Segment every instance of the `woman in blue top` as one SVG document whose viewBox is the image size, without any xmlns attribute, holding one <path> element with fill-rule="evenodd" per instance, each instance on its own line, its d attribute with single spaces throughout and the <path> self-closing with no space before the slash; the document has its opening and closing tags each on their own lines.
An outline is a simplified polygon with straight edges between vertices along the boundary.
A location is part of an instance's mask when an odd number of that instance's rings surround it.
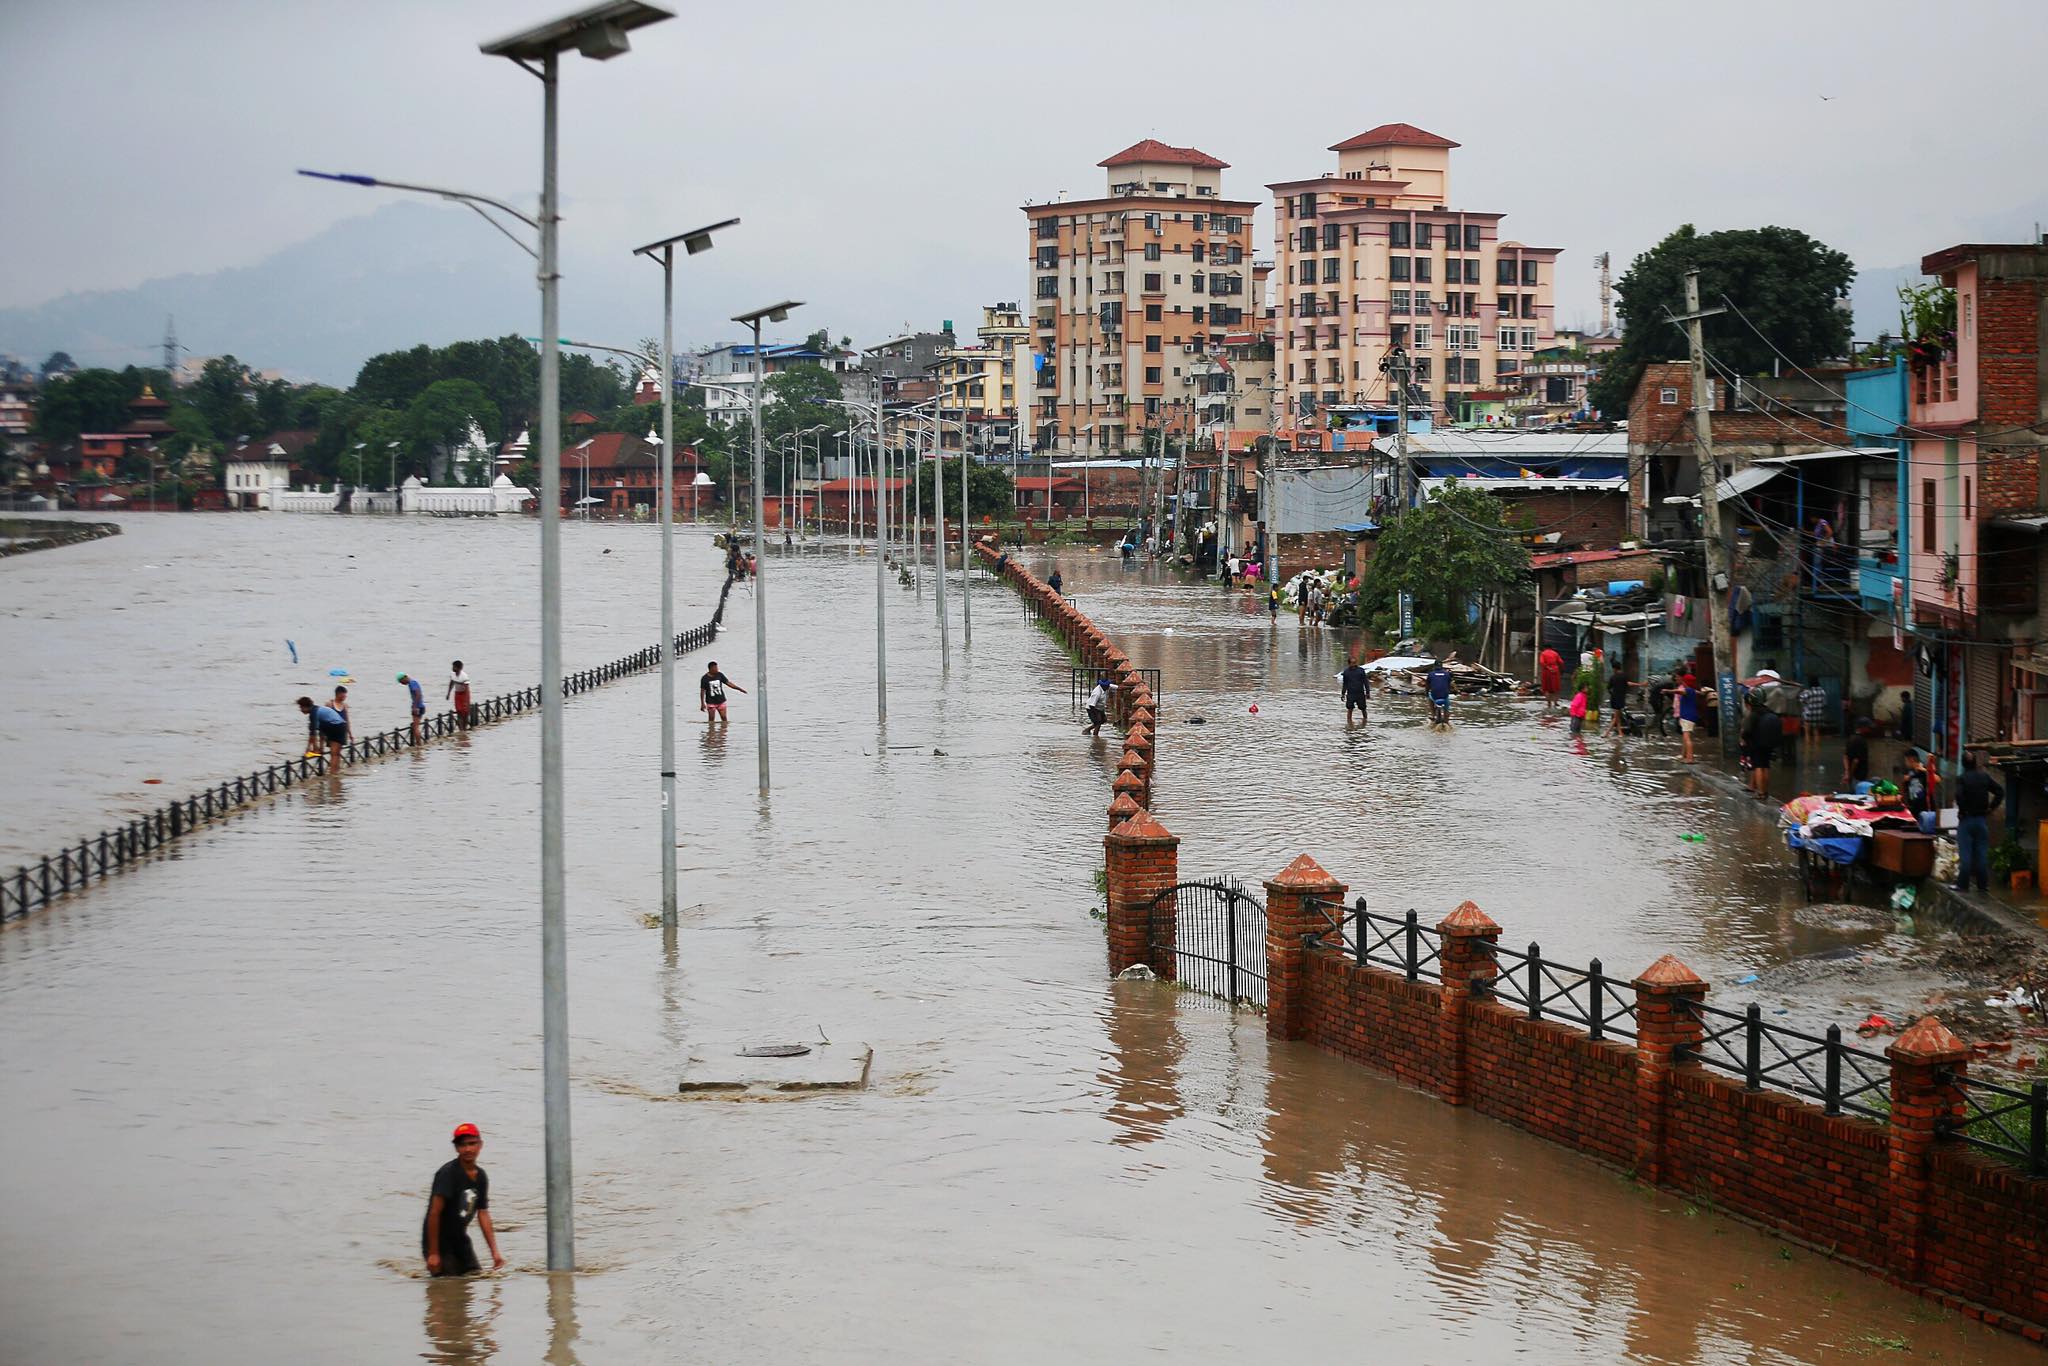
<svg viewBox="0 0 2048 1366">
<path fill-rule="evenodd" d="M 309 719 L 309 750 L 315 741 L 325 744 L 328 750 L 330 772 L 338 772 L 342 762 L 342 749 L 348 739 L 348 723 L 343 714 L 329 706 L 317 704 L 309 697 L 303 696 L 296 701 L 299 708 Z"/>
</svg>

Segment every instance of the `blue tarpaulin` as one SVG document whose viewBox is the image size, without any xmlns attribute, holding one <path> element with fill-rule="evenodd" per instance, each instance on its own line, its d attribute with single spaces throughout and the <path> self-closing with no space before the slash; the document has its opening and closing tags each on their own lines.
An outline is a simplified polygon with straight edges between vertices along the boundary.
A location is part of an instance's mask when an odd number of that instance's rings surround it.
<svg viewBox="0 0 2048 1366">
<path fill-rule="evenodd" d="M 1787 847 L 1795 851 L 1803 849 L 1818 855 L 1837 865 L 1846 865 L 1854 862 L 1860 857 L 1865 840 L 1858 836 L 1809 836 L 1803 830 L 1794 828 L 1786 832 Z"/>
<path fill-rule="evenodd" d="M 1379 528 L 1378 523 L 1369 520 L 1349 523 L 1339 523 L 1334 530 L 1355 534 L 1376 532 Z"/>
</svg>

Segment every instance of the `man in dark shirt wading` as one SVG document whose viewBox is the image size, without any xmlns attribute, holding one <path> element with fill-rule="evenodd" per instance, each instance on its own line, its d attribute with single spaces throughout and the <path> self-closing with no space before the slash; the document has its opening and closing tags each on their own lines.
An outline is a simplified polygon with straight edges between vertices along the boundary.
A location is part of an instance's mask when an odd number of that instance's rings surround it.
<svg viewBox="0 0 2048 1366">
<path fill-rule="evenodd" d="M 1988 892 L 1989 872 L 1989 814 L 2003 802 L 2003 789 L 1981 768 L 1976 753 L 1965 751 L 1962 760 L 1963 771 L 1958 781 L 1956 796 L 1959 860 L 1956 890 L 1967 890 L 1973 878 L 1979 890 Z"/>
<path fill-rule="evenodd" d="M 467 1275 L 481 1270 L 466 1230 L 473 1218 L 481 1229 L 492 1256 L 494 1272 L 504 1267 L 488 1206 L 488 1174 L 476 1164 L 483 1143 L 476 1125 L 466 1123 L 456 1126 L 452 1139 L 458 1155 L 435 1173 L 422 1230 L 422 1251 L 429 1274 L 436 1277 Z"/>
</svg>

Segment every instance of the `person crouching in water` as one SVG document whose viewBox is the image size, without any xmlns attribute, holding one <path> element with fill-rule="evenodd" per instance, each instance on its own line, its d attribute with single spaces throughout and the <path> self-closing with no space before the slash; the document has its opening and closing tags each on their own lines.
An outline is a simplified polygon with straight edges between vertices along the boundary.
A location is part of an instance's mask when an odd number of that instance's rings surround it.
<svg viewBox="0 0 2048 1366">
<path fill-rule="evenodd" d="M 344 715 L 330 706 L 315 703 L 311 697 L 303 696 L 297 700 L 298 709 L 308 717 L 309 751 L 323 744 L 328 752 L 329 772 L 338 772 L 342 763 L 342 750 L 348 739 L 348 723 Z"/>
</svg>

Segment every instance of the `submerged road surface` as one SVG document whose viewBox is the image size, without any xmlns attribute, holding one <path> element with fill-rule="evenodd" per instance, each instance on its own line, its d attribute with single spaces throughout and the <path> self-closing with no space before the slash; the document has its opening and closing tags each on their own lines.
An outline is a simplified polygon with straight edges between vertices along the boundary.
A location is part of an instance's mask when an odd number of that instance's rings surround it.
<svg viewBox="0 0 2048 1366">
<path fill-rule="evenodd" d="M 1268 1046 L 1261 1021 L 1157 985 L 1106 983 L 1092 881 L 1115 751 L 1076 733 L 1064 656 L 1021 622 L 1007 588 L 977 585 L 975 646 L 942 675 L 929 599 L 892 598 L 890 726 L 873 721 L 872 563 L 833 551 L 770 562 L 776 792 L 755 800 L 753 709 L 740 697 L 728 732 L 681 714 L 683 926 L 671 940 L 648 924 L 658 888 L 655 678 L 605 687 L 567 708 L 570 963 L 580 1275 L 542 1275 L 535 719 L 329 779 L 180 843 L 176 853 L 0 931 L 0 1221 L 0 1361 L 1083 1361 L 1252 1359 L 1810 1361 L 1909 1347 L 1948 1361 L 2036 1361 L 2037 1350 L 1552 1147 L 1297 1046 Z M 375 657 L 381 625 L 430 660 L 443 653 L 442 608 L 333 585 L 346 546 L 373 543 L 489 616 L 491 680 L 530 675 L 530 526 L 408 527 L 275 517 L 178 520 L 174 529 L 85 548 L 204 560 L 227 535 L 267 601 L 334 600 L 354 661 Z M 179 722 L 231 732 L 238 761 L 270 733 L 243 714 L 261 696 L 227 642 L 280 634 L 221 611 L 236 577 L 202 573 L 144 629 L 84 642 L 51 627 L 82 658 L 143 658 Z M 1247 744 L 1243 789 L 1201 817 L 1191 776 L 1228 730 L 1161 726 L 1162 804 L 1200 862 L 1261 875 L 1304 847 L 1324 855 L 1332 822 Z M 688 1044 L 715 1036 L 800 1041 L 823 1034 L 876 1047 L 868 1091 L 765 1101 L 675 1096 Z M 456 1121 L 479 1124 L 508 1273 L 467 1283 L 420 1280 L 416 1244 L 427 1184 Z M 651 637 L 652 530 L 570 527 L 572 663 Z M 1492 868 L 1487 838 L 1453 805 L 1441 840 L 1373 856 L 1429 907 Z M 77 785 L 115 784 L 133 668 L 83 674 L 69 743 L 91 759 Z M 1392 794 L 1420 763 L 1394 724 L 1347 759 Z M 9 767 L 9 814 L 78 806 L 63 771 Z M 77 582 L 37 579 L 54 620 L 101 598 L 119 557 Z M 752 611 L 737 592 L 719 662 L 752 687 Z M 1701 916 L 1683 906 L 1582 940 L 1644 944 Z M 679 620 L 716 575 L 693 543 Z M 1169 711 L 1196 686 L 1170 662 Z M 227 668 L 231 694 L 211 697 L 206 662 Z M 1537 850 L 1531 873 L 1563 868 L 1563 852 Z M 37 667 L 0 650 L 8 683 Z M 182 636 L 189 664 L 144 636 Z M 168 743 L 160 763 L 203 763 Z"/>
</svg>

